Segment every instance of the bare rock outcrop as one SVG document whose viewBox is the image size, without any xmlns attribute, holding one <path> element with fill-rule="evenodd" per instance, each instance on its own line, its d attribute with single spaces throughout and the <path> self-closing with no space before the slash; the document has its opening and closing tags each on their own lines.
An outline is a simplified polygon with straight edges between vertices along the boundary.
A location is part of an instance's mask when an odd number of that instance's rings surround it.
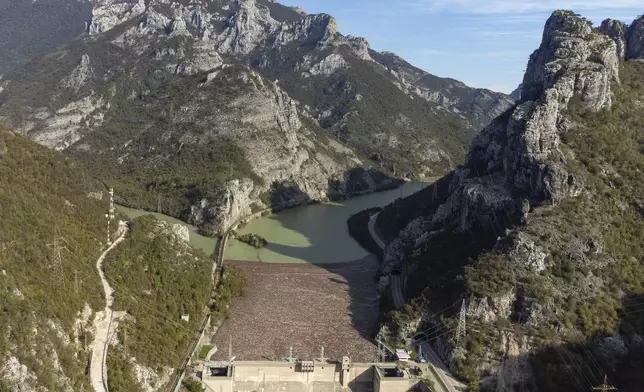
<svg viewBox="0 0 644 392">
<path fill-rule="evenodd" d="M 628 28 L 628 30 L 626 38 L 627 42 L 626 55 L 626 59 L 644 59 L 644 16 L 641 16 L 633 22 Z"/>
<path fill-rule="evenodd" d="M 406 249 L 418 247 L 418 241 L 426 241 L 432 235 L 422 234 L 443 230 L 451 230 L 464 233 L 479 231 L 496 233 L 500 238 L 508 227 L 524 218 L 526 207 L 548 203 L 558 203 L 568 197 L 577 197 L 582 193 L 585 180 L 566 171 L 566 159 L 559 150 L 560 137 L 565 119 L 563 113 L 573 97 L 577 97 L 584 106 L 591 110 L 610 108 L 612 100 L 611 83 L 619 83 L 617 45 L 612 39 L 593 30 L 590 22 L 569 11 L 555 11 L 546 23 L 541 46 L 531 56 L 523 83 L 522 102 L 504 113 L 474 139 L 464 165 L 455 171 L 451 180 L 449 197 L 430 216 L 416 219 L 392 241 L 385 252 L 385 270 L 390 270 L 403 259 Z M 515 250 L 521 262 L 537 270 L 545 268 L 540 249 L 534 249 L 527 239 L 518 238 L 520 244 Z"/>
<path fill-rule="evenodd" d="M 125 2 L 114 0 L 96 0 L 92 13 L 92 19 L 87 24 L 87 31 L 90 35 L 94 35 L 109 31 L 116 26 L 143 13 L 146 9 L 145 0 L 139 0 L 136 2 Z"/>
<path fill-rule="evenodd" d="M 559 150 L 561 126 L 564 120 L 563 113 L 572 98 L 577 97 L 584 106 L 592 110 L 610 108 L 612 100 L 611 83 L 619 82 L 616 43 L 607 36 L 594 32 L 589 21 L 567 11 L 556 11 L 547 21 L 541 46 L 531 57 L 523 83 L 522 102 L 501 116 L 475 138 L 464 166 L 458 170 L 452 185 L 454 191 L 445 205 L 439 209 L 434 221 L 442 226 L 455 222 L 461 231 L 485 228 L 493 217 L 505 216 L 508 220 L 518 219 L 522 205 L 521 200 L 526 199 L 533 205 L 559 202 L 567 197 L 580 195 L 584 180 L 568 173 L 565 167 L 565 159 Z"/>
<path fill-rule="evenodd" d="M 90 78 L 93 70 L 90 64 L 90 58 L 87 54 L 83 54 L 81 58 L 80 64 L 75 68 L 69 76 L 62 80 L 61 84 L 64 87 L 73 90 L 76 94 L 85 85 Z"/>
<path fill-rule="evenodd" d="M 278 28 L 279 23 L 272 18 L 268 9 L 256 6 L 256 0 L 239 0 L 235 3 L 240 9 L 229 18 L 225 31 L 215 39 L 215 46 L 220 53 L 240 55 L 245 55 L 250 53 L 254 50 L 266 39 L 267 35 L 274 31 Z"/>
<path fill-rule="evenodd" d="M 600 27 L 600 31 L 604 34 L 610 37 L 615 41 L 617 49 L 617 54 L 620 60 L 624 60 L 626 56 L 626 37 L 627 27 L 622 21 L 610 19 L 605 19 L 602 23 Z"/>
</svg>

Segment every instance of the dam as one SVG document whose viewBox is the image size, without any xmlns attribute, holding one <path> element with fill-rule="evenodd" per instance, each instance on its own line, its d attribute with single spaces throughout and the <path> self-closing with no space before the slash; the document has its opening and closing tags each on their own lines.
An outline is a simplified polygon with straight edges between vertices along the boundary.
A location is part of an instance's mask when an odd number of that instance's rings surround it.
<svg viewBox="0 0 644 392">
<path fill-rule="evenodd" d="M 421 369 L 402 366 L 396 363 L 354 363 L 346 356 L 337 362 L 329 361 L 324 358 L 310 361 L 287 360 L 279 362 L 258 361 L 226 362 L 205 362 L 200 365 L 201 380 L 207 392 L 334 392 L 338 391 L 365 392 L 406 392 L 413 389 L 430 392 L 429 388 L 423 381 Z"/>
</svg>

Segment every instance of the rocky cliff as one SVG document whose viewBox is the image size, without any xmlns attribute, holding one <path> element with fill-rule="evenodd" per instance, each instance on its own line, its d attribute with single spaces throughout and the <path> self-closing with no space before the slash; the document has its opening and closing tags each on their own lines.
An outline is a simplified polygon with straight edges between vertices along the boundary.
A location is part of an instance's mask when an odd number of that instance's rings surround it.
<svg viewBox="0 0 644 392">
<path fill-rule="evenodd" d="M 463 166 L 424 191 L 385 209 L 378 217 L 378 227 L 391 239 L 384 253 L 384 272 L 404 271 L 407 294 L 428 327 L 451 330 L 450 324 L 427 315 L 456 299 L 466 297 L 468 322 L 475 331 L 465 344 L 456 345 L 451 338 L 432 338 L 459 376 L 496 390 L 564 390 L 579 377 L 593 378 L 603 371 L 614 375 L 618 363 L 628 355 L 607 348 L 604 338 L 622 330 L 616 339 L 629 342 L 641 332 L 641 324 L 628 322 L 624 302 L 641 291 L 617 278 L 644 254 L 621 247 L 624 242 L 641 249 L 642 239 L 635 239 L 644 225 L 640 208 L 642 195 L 638 188 L 643 162 L 636 143 L 643 136 L 636 126 L 642 97 L 641 68 L 637 62 L 620 63 L 622 58 L 633 59 L 642 17 L 628 27 L 610 20 L 594 29 L 590 22 L 569 11 L 556 11 L 546 22 L 541 46 L 530 56 L 519 103 L 498 117 L 475 138 Z M 591 358 L 580 358 L 580 345 L 589 345 L 601 363 L 600 368 L 578 375 L 565 375 L 566 382 L 556 386 L 539 379 L 549 361 L 558 361 L 549 350 L 561 351 L 582 366 Z M 601 231 L 599 227 L 620 227 L 628 222 L 628 229 Z M 446 312 L 454 316 L 458 308 L 451 305 Z M 638 345 L 625 343 L 632 354 Z M 613 137 L 616 143 L 608 147 L 605 142 Z M 619 186 L 614 183 L 615 175 L 622 179 Z M 395 325 L 401 315 L 390 318 Z"/>
<path fill-rule="evenodd" d="M 155 211 L 161 203 L 162 211 L 198 224 L 208 233 L 219 231 L 250 211 L 336 197 L 394 184 L 388 177 L 412 177 L 443 173 L 459 161 L 475 130 L 512 104 L 506 96 L 486 90 L 472 89 L 456 81 L 437 78 L 415 68 L 392 55 L 374 52 L 364 39 L 340 34 L 335 20 L 329 15 L 313 15 L 266 0 L 245 0 L 201 2 L 93 0 L 91 15 L 84 21 L 86 35 L 28 64 L 23 71 L 4 77 L 0 82 L 0 120 L 47 147 L 65 151 L 84 161 L 99 178 L 115 187 L 122 203 Z"/>
</svg>

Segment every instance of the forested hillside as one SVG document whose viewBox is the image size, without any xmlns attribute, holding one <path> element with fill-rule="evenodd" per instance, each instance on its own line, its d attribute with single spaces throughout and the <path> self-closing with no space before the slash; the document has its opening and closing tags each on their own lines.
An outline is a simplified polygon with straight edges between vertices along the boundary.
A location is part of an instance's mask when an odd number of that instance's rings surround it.
<svg viewBox="0 0 644 392">
<path fill-rule="evenodd" d="M 89 386 L 85 371 L 89 355 L 88 346 L 92 341 L 92 311 L 104 307 L 102 292 L 95 264 L 105 237 L 104 216 L 107 206 L 107 201 L 89 197 L 90 193 L 102 195 L 103 187 L 94 181 L 73 161 L 2 128 L 0 132 L 0 253 L 0 302 L 2 306 L 0 320 L 0 389 L 11 390 L 12 385 L 21 384 L 27 389 L 41 386 L 51 390 L 80 389 L 82 385 Z M 26 366 L 26 371 L 19 371 L 22 365 Z"/>
<path fill-rule="evenodd" d="M 71 159 L 2 128 L 0 134 L 0 287 L 0 390 L 5 391 L 72 391 L 91 390 L 87 369 L 94 337 L 94 314 L 105 307 L 105 300 L 96 265 L 97 258 L 105 248 L 105 214 L 108 209 L 108 194 L 102 185 L 91 178 L 82 167 Z M 115 291 L 114 310 L 127 312 L 108 351 L 108 378 L 111 391 L 133 391 L 148 385 L 159 387 L 166 383 L 185 355 L 188 344 L 195 335 L 210 302 L 212 260 L 208 256 L 193 250 L 173 232 L 172 228 L 150 217 L 142 217 L 133 222 L 129 236 L 110 253 L 105 262 L 106 276 Z M 184 314 L 190 317 L 188 323 L 180 320 Z"/>
</svg>

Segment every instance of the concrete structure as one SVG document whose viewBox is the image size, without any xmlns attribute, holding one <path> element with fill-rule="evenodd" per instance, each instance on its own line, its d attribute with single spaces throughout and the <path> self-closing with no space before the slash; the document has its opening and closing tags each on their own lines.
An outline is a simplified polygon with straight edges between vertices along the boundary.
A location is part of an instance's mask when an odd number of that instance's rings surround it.
<svg viewBox="0 0 644 392">
<path fill-rule="evenodd" d="M 342 361 L 338 363 L 327 361 L 258 362 L 203 362 L 200 375 L 207 392 L 339 392 L 343 391 L 360 392 L 406 392 L 419 384 L 421 380 L 407 369 L 400 367 L 395 363 L 352 363 L 348 357 L 344 357 Z"/>
<path fill-rule="evenodd" d="M 396 349 L 395 352 L 397 359 L 401 361 L 408 361 L 411 359 L 410 355 L 408 351 L 403 349 Z"/>
</svg>

